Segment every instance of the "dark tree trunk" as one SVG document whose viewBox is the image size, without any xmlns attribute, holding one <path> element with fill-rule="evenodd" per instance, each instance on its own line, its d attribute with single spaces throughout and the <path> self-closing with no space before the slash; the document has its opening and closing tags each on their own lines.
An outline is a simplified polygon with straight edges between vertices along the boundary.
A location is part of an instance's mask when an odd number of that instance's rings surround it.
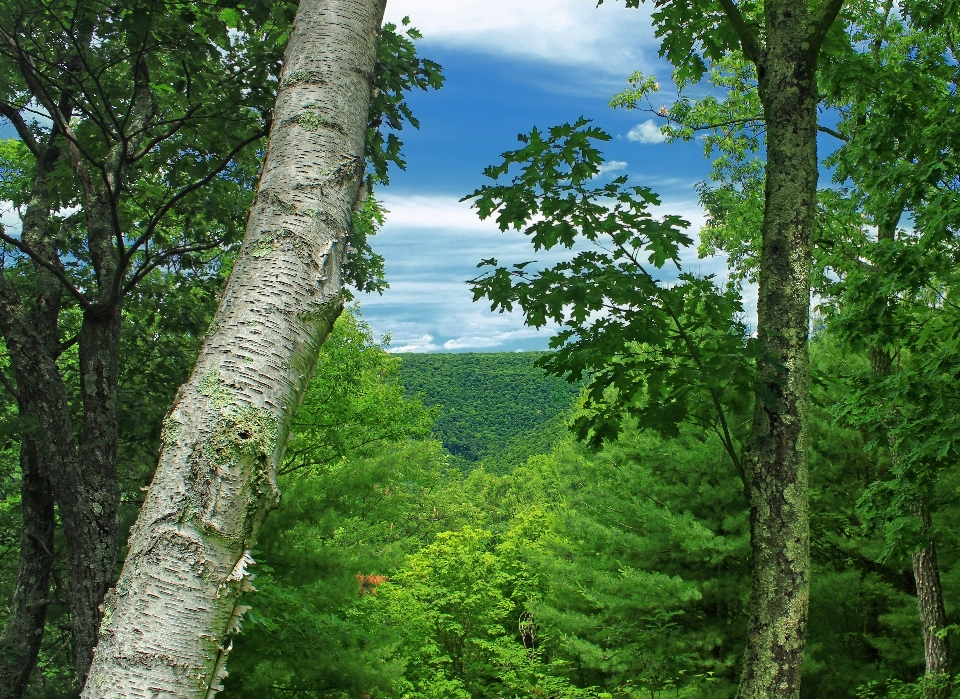
<svg viewBox="0 0 960 699">
<path fill-rule="evenodd" d="M 925 664 L 924 699 L 947 699 L 951 693 L 951 657 L 948 637 L 944 632 L 947 624 L 935 542 L 933 538 L 931 516 L 928 504 L 921 502 L 916 506 L 916 513 L 921 523 L 921 535 L 924 545 L 912 554 L 912 567 L 917 596 L 924 646 Z M 893 355 L 878 342 L 870 347 L 871 370 L 884 377 L 893 371 Z M 884 219 L 878 222 L 878 241 L 893 241 L 904 208 L 899 202 Z M 894 437 L 890 435 L 890 456 L 895 465 L 900 457 Z M 876 273 L 882 275 L 886 272 L 879 266 Z"/>
<path fill-rule="evenodd" d="M 922 523 L 922 533 L 927 544 L 913 553 L 912 560 L 923 636 L 925 659 L 924 699 L 947 699 L 951 693 L 951 664 L 949 642 L 945 632 L 947 625 L 935 543 L 932 537 L 930 515 L 925 508 L 921 515 Z"/>
<path fill-rule="evenodd" d="M 78 340 L 81 398 L 83 406 L 83 421 L 79 442 L 79 469 L 64 474 L 63 485 L 58 495 L 66 535 L 71 618 L 74 641 L 74 659 L 77 682 L 82 686 L 92 659 L 102 615 L 100 606 L 108 589 L 116 581 L 118 530 L 118 514 L 120 499 L 116 468 L 118 435 L 117 414 L 117 387 L 120 323 L 120 309 L 94 306 L 85 311 Z"/>
<path fill-rule="evenodd" d="M 36 440 L 38 471 L 48 477 L 54 496 L 59 500 L 67 489 L 62 479 L 62 473 L 79 471 L 79 467 L 72 420 L 65 386 L 55 359 L 46 350 L 35 325 L 29 321 L 18 292 L 6 277 L 0 275 L 0 323 L 19 388 L 21 412 L 30 429 L 30 433 Z M 37 526 L 25 521 L 25 527 Z"/>
<path fill-rule="evenodd" d="M 758 64 L 759 85 L 766 126 L 766 181 L 758 296 L 758 338 L 765 353 L 758 360 L 753 435 L 747 461 L 752 545 L 752 592 L 745 664 L 738 695 L 741 699 L 797 698 L 806 636 L 809 589 L 809 529 L 807 431 L 809 396 L 809 364 L 808 351 L 810 246 L 818 172 L 816 144 L 816 115 L 817 93 L 806 2 L 770 0 L 765 3 L 766 53 Z"/>
<path fill-rule="evenodd" d="M 42 641 L 53 560 L 55 519 L 53 499 L 49 480 L 40 468 L 36 442 L 24 429 L 21 442 L 20 463 L 22 475 L 21 486 L 21 505 L 23 524 L 20 539 L 20 555 L 15 590 L 0 645 L 4 657 L 0 661 L 0 699 L 18 699 L 22 697 L 32 673 Z"/>
<path fill-rule="evenodd" d="M 63 459 L 75 459 L 71 421 L 62 380 L 55 361 L 59 351 L 58 319 L 63 288 L 55 274 L 39 264 L 34 264 L 36 284 L 32 310 L 26 307 L 11 283 L 0 272 L 0 322 L 18 387 L 18 409 L 23 427 L 21 437 L 21 505 L 22 525 L 16 589 L 7 620 L 2 641 L 6 656 L 0 667 L 0 697 L 14 699 L 23 695 L 43 639 L 46 611 L 46 600 L 53 561 L 54 508 L 51 479 Z M 62 155 L 54 134 L 50 134 L 37 161 L 37 171 L 24 219 L 22 240 L 51 264 L 58 264 L 56 245 L 49 233 L 51 201 L 47 180 Z"/>
</svg>

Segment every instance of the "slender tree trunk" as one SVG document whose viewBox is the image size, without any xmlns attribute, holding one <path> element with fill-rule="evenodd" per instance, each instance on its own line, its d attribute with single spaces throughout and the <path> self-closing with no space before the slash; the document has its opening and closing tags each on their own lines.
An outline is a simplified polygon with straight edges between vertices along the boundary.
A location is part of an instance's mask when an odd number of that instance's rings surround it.
<svg viewBox="0 0 960 699">
<path fill-rule="evenodd" d="M 191 380 L 182 387 L 164 424 L 160 464 L 130 539 L 130 551 L 116 588 L 107 595 L 98 646 L 82 697 L 212 697 L 220 688 L 231 638 L 245 609 L 236 603 L 246 581 L 249 552 L 261 523 L 279 499 L 275 475 L 284 450 L 290 422 L 311 375 L 318 350 L 342 307 L 341 274 L 352 213 L 365 167 L 364 144 L 377 41 L 385 0 L 302 0 L 290 38 L 259 191 L 248 219 L 245 240 Z"/>
<path fill-rule="evenodd" d="M 74 639 L 75 680 L 79 687 L 85 683 L 102 621 L 101 605 L 108 590 L 116 579 L 120 495 L 116 464 L 118 440 L 117 393 L 124 268 L 116 243 L 124 235 L 118 230 L 116 201 L 126 173 L 128 152 L 137 148 L 144 138 L 145 128 L 156 112 L 146 61 L 142 59 L 134 68 L 136 90 L 124 136 L 112 148 L 106 160 L 112 165 L 102 185 L 85 198 L 85 212 L 91 263 L 96 273 L 97 285 L 94 302 L 84 309 L 78 340 L 80 397 L 83 408 L 83 420 L 79 436 L 79 467 L 75 470 L 64 468 L 60 474 L 57 498 L 66 536 L 72 634 Z"/>
<path fill-rule="evenodd" d="M 46 602 L 52 565 L 54 515 L 51 477 L 63 463 L 76 460 L 71 419 L 61 375 L 56 363 L 60 343 L 58 321 L 63 288 L 56 276 L 35 261 L 36 285 L 32 308 L 26 307 L 17 288 L 0 272 L 0 322 L 18 387 L 18 408 L 23 428 L 21 438 L 22 502 L 21 506 L 22 524 L 17 584 L 4 631 L 5 662 L 0 667 L 0 698 L 22 697 L 36 660 L 43 637 L 46 614 Z M 48 178 L 61 156 L 56 133 L 50 133 L 37 160 L 37 170 L 24 220 L 22 240 L 50 264 L 59 264 L 56 245 L 49 232 L 51 201 Z"/>
<path fill-rule="evenodd" d="M 916 515 L 920 520 L 922 541 L 926 544 L 912 554 L 912 566 L 917 595 L 924 646 L 925 663 L 924 688 L 924 699 L 947 699 L 951 693 L 951 657 L 949 639 L 944 631 L 947 625 L 936 548 L 933 537 L 931 516 L 928 504 L 921 501 L 916 508 Z M 895 239 L 897 227 L 904 207 L 898 201 L 886 217 L 877 222 L 878 241 L 891 241 Z M 893 370 L 893 357 L 878 341 L 870 349 L 871 370 L 880 376 L 888 376 Z M 900 459 L 894 436 L 890 435 L 890 455 L 895 467 Z M 877 274 L 883 275 L 886 271 L 878 266 Z"/>
<path fill-rule="evenodd" d="M 924 699 L 947 699 L 951 694 L 951 663 L 949 641 L 944 632 L 947 626 L 945 610 L 935 542 L 932 537 L 932 525 L 929 510 L 924 507 L 920 515 L 922 523 L 921 533 L 927 544 L 912 554 L 913 571 L 916 584 L 919 610 L 923 636 L 925 658 Z"/>
<path fill-rule="evenodd" d="M 742 699 L 798 698 L 806 633 L 809 592 L 809 529 L 807 432 L 809 397 L 809 364 L 808 351 L 810 246 L 817 181 L 815 60 L 810 56 L 808 3 L 791 0 L 769 0 L 765 3 L 766 55 L 757 67 L 766 127 L 766 173 L 765 204 L 760 261 L 757 334 L 764 352 L 758 361 L 752 441 L 747 457 L 752 551 L 750 618 L 744 669 L 738 695 Z"/>
<path fill-rule="evenodd" d="M 118 526 L 118 515 L 120 496 L 116 470 L 118 428 L 116 412 L 120 326 L 120 309 L 94 306 L 85 311 L 78 339 L 81 398 L 84 410 L 79 440 L 79 468 L 73 472 L 62 470 L 62 486 L 58 490 L 58 500 L 65 525 L 72 632 L 74 639 L 74 664 L 78 685 L 82 686 L 92 660 L 102 616 L 100 606 L 107 591 L 116 581 Z"/>
<path fill-rule="evenodd" d="M 79 470 L 72 419 L 67 399 L 67 392 L 55 359 L 51 357 L 34 324 L 30 322 L 18 291 L 5 276 L 0 276 L 0 323 L 20 393 L 21 413 L 29 430 L 27 437 L 34 439 L 39 473 L 46 478 L 49 474 L 50 487 L 55 497 L 63 486 L 55 476 L 63 469 Z M 25 509 L 25 529 L 38 526 L 36 522 L 27 521 L 34 511 Z M 33 631 L 38 636 L 42 634 L 42 624 Z M 29 555 L 29 549 L 23 549 L 22 556 Z"/>
<path fill-rule="evenodd" d="M 20 463 L 22 476 L 21 485 L 21 505 L 23 524 L 20 539 L 20 555 L 15 590 L 0 646 L 3 658 L 0 662 L 0 699 L 18 699 L 22 697 L 35 666 L 43 635 L 53 561 L 55 519 L 53 498 L 48 478 L 41 472 L 37 451 L 37 444 L 25 429 L 21 441 Z"/>
</svg>

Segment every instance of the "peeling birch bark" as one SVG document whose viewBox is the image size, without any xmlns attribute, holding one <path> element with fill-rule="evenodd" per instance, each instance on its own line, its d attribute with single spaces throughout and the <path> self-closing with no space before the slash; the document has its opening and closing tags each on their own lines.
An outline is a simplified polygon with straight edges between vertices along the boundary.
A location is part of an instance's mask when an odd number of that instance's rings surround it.
<svg viewBox="0 0 960 699">
<path fill-rule="evenodd" d="M 365 169 L 364 144 L 379 30 L 386 0 L 302 0 L 290 37 L 259 190 L 250 213 L 243 245 L 191 379 L 181 389 L 164 424 L 160 463 L 129 542 L 130 550 L 118 583 L 105 597 L 99 642 L 82 696 L 86 699 L 185 697 L 212 698 L 222 687 L 227 654 L 245 608 L 236 602 L 247 581 L 250 548 L 265 517 L 279 502 L 276 475 L 293 415 L 312 373 L 318 350 L 343 307 L 341 273 L 353 211 Z"/>
</svg>

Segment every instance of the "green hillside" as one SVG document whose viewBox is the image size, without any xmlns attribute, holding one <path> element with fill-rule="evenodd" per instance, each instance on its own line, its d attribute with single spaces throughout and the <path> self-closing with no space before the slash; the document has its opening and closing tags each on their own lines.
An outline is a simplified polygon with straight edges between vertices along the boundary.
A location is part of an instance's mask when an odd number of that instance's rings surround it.
<svg viewBox="0 0 960 699">
<path fill-rule="evenodd" d="M 488 467 L 498 470 L 523 461 L 527 456 L 549 450 L 564 429 L 563 418 L 579 391 L 579 386 L 546 374 L 534 363 L 543 353 L 464 353 L 460 354 L 404 354 L 400 369 L 400 380 L 409 395 L 421 394 L 425 404 L 440 407 L 441 412 L 434 429 L 439 439 L 450 453 L 466 468 L 482 460 Z"/>
</svg>

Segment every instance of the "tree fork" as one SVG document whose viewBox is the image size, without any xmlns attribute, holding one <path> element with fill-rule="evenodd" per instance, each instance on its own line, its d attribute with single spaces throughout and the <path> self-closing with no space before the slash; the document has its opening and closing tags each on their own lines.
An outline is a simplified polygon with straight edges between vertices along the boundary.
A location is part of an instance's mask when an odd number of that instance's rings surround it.
<svg viewBox="0 0 960 699">
<path fill-rule="evenodd" d="M 130 550 L 118 583 L 105 598 L 99 642 L 82 696 L 88 698 L 173 696 L 210 698 L 220 689 L 231 642 L 245 608 L 236 602 L 246 584 L 249 550 L 266 515 L 280 501 L 275 476 L 285 448 L 290 421 L 310 378 L 318 350 L 342 308 L 342 268 L 355 203 L 365 168 L 364 147 L 378 36 L 386 0 L 304 0 L 300 4 L 288 44 L 260 187 L 248 219 L 245 239 L 192 377 L 180 390 L 164 425 L 160 463 L 129 542 Z"/>
</svg>

